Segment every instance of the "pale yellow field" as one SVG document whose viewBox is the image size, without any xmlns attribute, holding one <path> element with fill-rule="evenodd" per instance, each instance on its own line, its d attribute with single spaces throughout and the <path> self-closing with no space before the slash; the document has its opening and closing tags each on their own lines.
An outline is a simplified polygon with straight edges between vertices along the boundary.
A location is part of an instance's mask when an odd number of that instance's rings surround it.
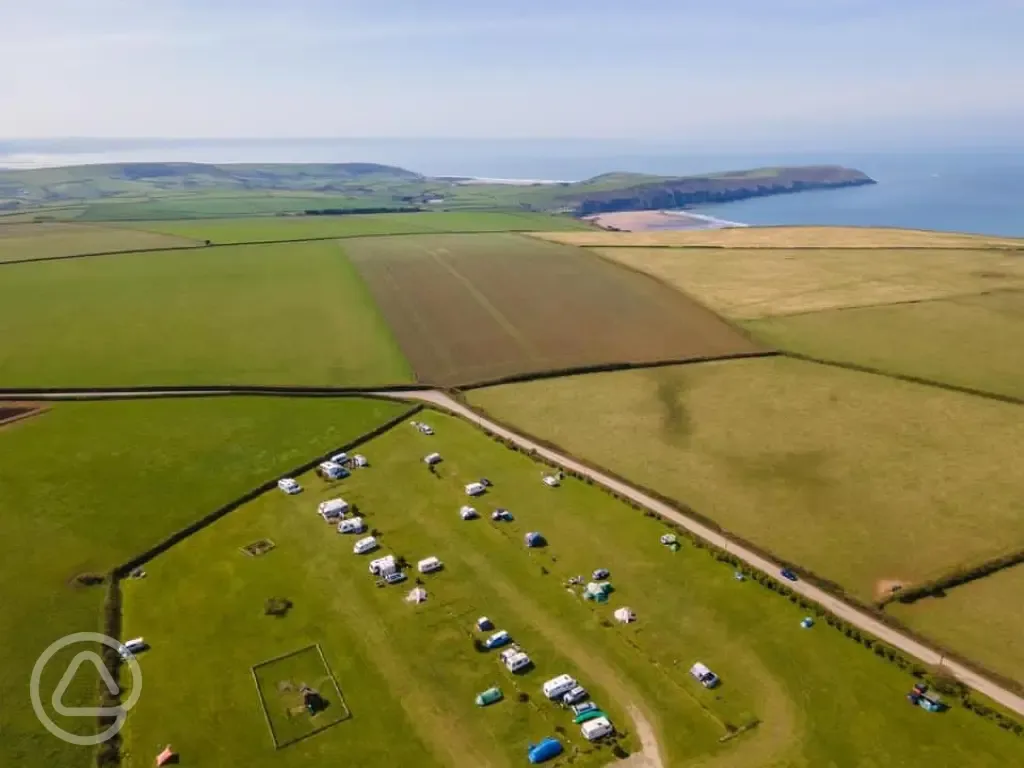
<svg viewBox="0 0 1024 768">
<path fill-rule="evenodd" d="M 990 291 L 1024 289 L 1024 254 L 1005 250 L 844 248 L 804 250 L 797 249 L 597 248 L 596 252 L 621 264 L 652 275 L 685 292 L 730 318 L 749 319 L 850 307 L 881 305 L 979 294 Z"/>
<path fill-rule="evenodd" d="M 671 230 L 620 232 L 583 231 L 538 233 L 534 236 L 574 245 L 593 247 L 707 246 L 733 248 L 903 248 L 974 248 L 996 246 L 1024 249 L 1024 239 L 1004 238 L 979 235 L 885 228 L 805 226 L 780 226 L 776 227 L 741 227 L 712 230 Z"/>
<path fill-rule="evenodd" d="M 197 241 L 182 237 L 139 230 L 72 223 L 0 223 L 0 262 L 9 261 L 107 252 L 165 248 L 198 245 Z"/>
</svg>

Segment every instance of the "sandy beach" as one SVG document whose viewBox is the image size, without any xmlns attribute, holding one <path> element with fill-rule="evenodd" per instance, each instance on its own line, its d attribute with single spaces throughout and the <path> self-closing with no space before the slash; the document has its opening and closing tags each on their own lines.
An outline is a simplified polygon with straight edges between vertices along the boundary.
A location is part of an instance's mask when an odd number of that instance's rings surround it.
<svg viewBox="0 0 1024 768">
<path fill-rule="evenodd" d="M 607 229 L 625 231 L 688 230 L 719 229 L 730 227 L 743 227 L 748 225 L 685 211 L 657 210 L 659 211 L 632 211 L 597 214 L 585 218 L 599 226 Z"/>
</svg>

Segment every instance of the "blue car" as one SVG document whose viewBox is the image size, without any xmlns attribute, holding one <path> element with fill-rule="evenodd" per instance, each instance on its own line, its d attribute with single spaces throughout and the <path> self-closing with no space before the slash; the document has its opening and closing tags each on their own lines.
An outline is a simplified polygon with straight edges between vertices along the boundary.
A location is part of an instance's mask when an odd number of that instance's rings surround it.
<svg viewBox="0 0 1024 768">
<path fill-rule="evenodd" d="M 781 575 L 786 579 L 790 581 L 795 582 L 799 580 L 797 575 L 792 569 L 786 568 L 780 571 Z"/>
</svg>

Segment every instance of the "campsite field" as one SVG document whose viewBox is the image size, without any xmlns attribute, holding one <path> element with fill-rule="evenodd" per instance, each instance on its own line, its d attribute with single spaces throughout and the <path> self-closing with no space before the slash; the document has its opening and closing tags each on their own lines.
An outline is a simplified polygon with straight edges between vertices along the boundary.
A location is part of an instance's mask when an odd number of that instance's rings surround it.
<svg viewBox="0 0 1024 768">
<path fill-rule="evenodd" d="M 125 225 L 176 236 L 222 243 L 236 243 L 290 240 L 308 238 L 339 238 L 401 234 L 465 232 L 556 230 L 577 230 L 590 228 L 587 224 L 568 217 L 526 212 L 420 212 L 358 215 L 282 217 L 257 217 L 226 219 L 139 222 Z"/>
<path fill-rule="evenodd" d="M 876 248 L 982 248 L 990 246 L 1024 248 L 1024 239 L 980 235 L 877 227 L 776 226 L 772 227 L 741 227 L 707 230 L 672 230 L 625 232 L 606 232 L 598 230 L 575 233 L 541 233 L 537 235 L 560 242 L 582 246 L 671 247 L 757 248 L 778 249 L 805 248 L 848 248 L 853 249 Z"/>
<path fill-rule="evenodd" d="M 234 384 L 271 385 L 368 386 L 411 382 L 411 372 L 358 274 L 335 242 L 312 242 L 116 255 L 77 260 L 5 266 L 0 290 L 0 387 L 57 387 Z"/>
<path fill-rule="evenodd" d="M 1024 290 L 1024 260 L 1017 251 L 952 249 L 942 250 L 916 249 L 715 249 L 601 248 L 598 253 L 621 264 L 662 279 L 728 317 L 742 319 L 799 314 L 840 308 L 894 304 L 985 293 L 992 290 Z"/>
<path fill-rule="evenodd" d="M 759 338 L 776 347 L 809 355 L 816 358 L 866 366 L 882 370 L 1024 399 L 1024 290 L 881 307 L 855 308 L 784 317 L 767 318 L 747 323 L 746 327 Z"/>
<path fill-rule="evenodd" d="M 651 278 L 598 259 L 580 249 L 544 242 L 514 234 L 479 234 L 352 239 L 345 242 L 344 249 L 363 276 L 420 381 L 446 385 L 475 383 L 517 374 L 612 363 L 709 358 L 760 351 L 760 347 L 712 313 Z"/>
<path fill-rule="evenodd" d="M 869 601 L 882 581 L 911 583 L 1018 548 L 1024 534 L 1024 523 L 1016 509 L 1024 471 L 1015 453 L 1024 440 L 1024 427 L 1016 406 L 877 376 L 780 358 L 591 375 L 491 388 L 470 392 L 469 401 L 514 426 L 685 504 L 732 532 L 839 584 L 851 593 Z M 586 403 L 586 417 L 579 416 L 579 403 Z"/>
<path fill-rule="evenodd" d="M 956 651 L 1007 677 L 1024 683 L 1024 648 L 1020 641 L 1024 628 L 1024 616 L 1018 608 L 1024 588 L 1024 568 L 1017 566 L 947 591 L 944 597 L 924 599 L 909 605 L 894 603 L 885 609 L 908 625 Z"/>
<path fill-rule="evenodd" d="M 219 766 L 227 762 L 276 768 L 342 760 L 363 765 L 511 766 L 524 763 L 527 743 L 557 733 L 583 749 L 577 729 L 539 694 L 542 681 L 565 670 L 578 677 L 626 735 L 621 742 L 630 751 L 637 743 L 629 711 L 634 706 L 651 723 L 660 741 L 664 765 L 761 766 L 795 765 L 1002 766 L 1024 757 L 1024 742 L 959 708 L 936 718 L 905 704 L 911 678 L 831 629 L 800 630 L 801 609 L 749 582 L 736 582 L 730 569 L 689 544 L 676 554 L 657 544 L 664 526 L 577 480 L 551 490 L 539 482 L 543 468 L 451 417 L 427 412 L 433 438 L 402 425 L 361 447 L 372 465 L 333 485 L 306 477 L 307 492 L 297 497 L 266 494 L 148 564 L 148 578 L 125 583 L 125 633 L 145 635 L 152 648 L 140 656 L 147 689 L 125 726 L 126 766 L 146 766 L 163 745 L 171 742 L 190 766 Z M 319 642 L 342 689 L 353 718 L 280 751 L 273 750 L 249 671 L 251 663 Z M 366 570 L 367 558 L 351 554 L 352 537 L 340 535 L 315 514 L 316 502 L 339 495 L 356 505 L 387 551 L 414 562 L 431 554 L 445 562 L 445 570 L 423 577 L 428 601 L 414 606 L 402 600 L 414 583 L 377 588 Z M 486 614 L 529 652 L 537 668 L 513 679 L 491 654 L 473 649 L 473 621 Z M 594 605 L 566 592 L 564 579 L 600 567 L 610 568 L 616 589 L 607 605 Z M 485 474 L 495 485 L 475 504 L 484 517 L 463 523 L 456 512 L 466 499 L 461 485 Z M 702 689 L 685 671 L 699 659 L 719 673 L 725 683 L 714 693 Z M 506 693 L 504 701 L 481 710 L 473 704 L 474 694 L 496 683 Z M 288 597 L 295 605 L 283 619 L 262 615 L 269 596 Z M 237 548 L 263 536 L 277 547 L 259 558 L 242 555 Z M 613 756 L 605 749 L 577 755 L 572 765 L 606 765 Z M 607 621 L 619 605 L 632 606 L 640 620 L 626 627 Z M 722 744 L 718 737 L 755 716 L 761 723 L 752 730 Z M 545 549 L 525 550 L 522 536 L 539 529 L 549 542 Z M 492 523 L 487 513 L 499 505 L 514 512 L 513 523 Z M 420 459 L 435 449 L 445 457 L 435 477 Z"/>
<path fill-rule="evenodd" d="M 86 573 L 101 574 L 259 484 L 363 434 L 401 413 L 403 405 L 371 400 L 337 400 L 265 398 L 214 398 L 53 404 L 46 412 L 1 427 L 0 439 L 0 576 L 3 582 L 3 620 L 0 624 L 0 701 L 0 766 L 92 766 L 93 751 L 69 746 L 46 733 L 29 706 L 27 685 L 33 662 L 51 642 L 73 632 L 98 630 L 105 586 L 78 586 L 75 576 Z M 66 704 L 92 706 L 96 682 L 81 675 L 70 689 Z M 52 691 L 75 648 L 47 665 L 43 690 Z M 58 719 L 62 726 L 78 732 L 93 727 L 93 719 Z"/>
<path fill-rule="evenodd" d="M 50 223 L 36 224 L 28 223 L 22 224 L 0 223 L 0 263 L 29 259 L 51 258 L 72 255 L 190 246 L 200 244 L 188 238 L 174 235 L 92 225 Z"/>
</svg>

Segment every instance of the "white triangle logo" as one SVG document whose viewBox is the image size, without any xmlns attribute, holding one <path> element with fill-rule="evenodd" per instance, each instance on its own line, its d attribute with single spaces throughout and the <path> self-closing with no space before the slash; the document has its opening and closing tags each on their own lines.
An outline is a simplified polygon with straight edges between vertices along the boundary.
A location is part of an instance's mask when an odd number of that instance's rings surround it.
<svg viewBox="0 0 1024 768">
<path fill-rule="evenodd" d="M 118 715 L 121 711 L 121 707 L 68 707 L 61 701 L 81 665 L 88 661 L 92 663 L 111 696 L 120 694 L 120 689 L 98 654 L 93 651 L 82 651 L 75 656 L 62 677 L 52 696 L 52 706 L 57 713 L 65 716 L 78 717 L 89 716 Z"/>
</svg>

